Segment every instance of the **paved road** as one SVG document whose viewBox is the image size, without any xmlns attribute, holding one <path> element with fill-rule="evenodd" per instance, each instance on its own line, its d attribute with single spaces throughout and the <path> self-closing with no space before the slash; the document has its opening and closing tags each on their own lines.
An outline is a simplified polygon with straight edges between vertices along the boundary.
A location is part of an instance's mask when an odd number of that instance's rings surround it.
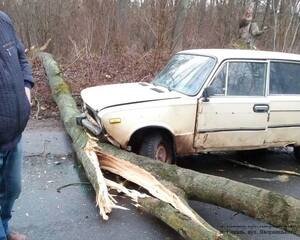
<svg viewBox="0 0 300 240">
<path fill-rule="evenodd" d="M 108 222 L 103 222 L 100 218 L 95 205 L 93 189 L 88 185 L 74 186 L 63 189 L 60 194 L 55 190 L 64 184 L 86 181 L 82 169 L 76 164 L 69 141 L 59 123 L 48 121 L 31 122 L 23 138 L 26 158 L 24 162 L 23 183 L 23 194 L 16 204 L 13 223 L 14 228 L 27 234 L 31 240 L 57 240 L 61 239 L 68 240 L 86 239 L 117 240 L 160 239 L 164 240 L 181 239 L 173 230 L 153 217 L 135 209 L 126 198 L 118 197 L 119 204 L 128 207 L 130 211 L 114 210 Z M 299 188 L 300 178 L 290 177 L 283 182 L 274 175 L 244 168 L 222 160 L 217 155 L 206 155 L 187 158 L 179 160 L 179 165 L 202 172 L 221 176 L 277 191 L 300 198 L 300 192 Z M 287 239 L 295 240 L 300 238 L 240 214 L 208 204 L 196 202 L 190 202 L 194 209 L 211 224 L 220 229 L 227 229 L 237 234 L 243 239 L 272 239 L 276 240 Z M 266 167 L 299 171 L 300 164 L 287 152 L 268 152 L 266 153 L 248 154 L 243 156 L 235 155 L 231 157 L 246 159 L 252 163 Z"/>
</svg>

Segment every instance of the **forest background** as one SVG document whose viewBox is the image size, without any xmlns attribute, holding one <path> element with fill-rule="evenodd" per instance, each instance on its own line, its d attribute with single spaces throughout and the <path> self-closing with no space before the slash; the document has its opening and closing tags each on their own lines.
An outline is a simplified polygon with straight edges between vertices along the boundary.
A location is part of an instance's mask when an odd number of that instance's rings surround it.
<svg viewBox="0 0 300 240">
<path fill-rule="evenodd" d="M 52 39 L 46 51 L 52 52 L 61 64 L 65 76 L 76 96 L 84 87 L 102 84 L 141 81 L 150 81 L 166 62 L 172 54 L 183 49 L 200 48 L 232 48 L 239 37 L 239 27 L 240 21 L 250 3 L 254 1 L 254 20 L 264 32 L 261 36 L 257 38 L 255 44 L 258 49 L 288 52 L 300 53 L 300 0 L 171 0 L 0 0 L 0 8 L 11 16 L 15 24 L 16 29 L 26 48 L 37 48 Z M 35 107 L 38 113 L 35 117 L 39 119 L 40 112 L 53 108 L 47 113 L 55 115 L 55 107 L 48 93 L 40 65 L 33 61 L 34 74 L 36 79 L 36 88 L 34 93 Z"/>
</svg>

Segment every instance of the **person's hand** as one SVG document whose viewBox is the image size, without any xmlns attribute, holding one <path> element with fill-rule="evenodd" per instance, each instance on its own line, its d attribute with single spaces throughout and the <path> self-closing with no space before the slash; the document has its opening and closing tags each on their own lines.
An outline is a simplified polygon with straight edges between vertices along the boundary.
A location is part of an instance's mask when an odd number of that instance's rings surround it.
<svg viewBox="0 0 300 240">
<path fill-rule="evenodd" d="M 25 92 L 28 100 L 30 104 L 30 107 L 32 105 L 31 98 L 31 89 L 27 87 L 25 87 Z"/>
</svg>

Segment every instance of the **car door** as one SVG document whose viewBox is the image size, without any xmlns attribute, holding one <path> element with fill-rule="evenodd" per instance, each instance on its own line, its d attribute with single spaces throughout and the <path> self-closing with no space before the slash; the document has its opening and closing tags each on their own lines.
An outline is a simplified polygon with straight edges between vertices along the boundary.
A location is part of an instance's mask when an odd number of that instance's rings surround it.
<svg viewBox="0 0 300 240">
<path fill-rule="evenodd" d="M 223 63 L 213 78 L 209 89 L 213 91 L 213 96 L 210 96 L 206 102 L 202 97 L 198 101 L 198 107 L 196 129 L 194 142 L 194 146 L 198 151 L 229 150 L 250 149 L 263 147 L 266 136 L 269 107 L 269 101 L 266 95 L 266 82 L 268 65 L 266 61 L 235 60 L 231 60 Z"/>
<path fill-rule="evenodd" d="M 282 146 L 290 144 L 300 145 L 300 74 L 300 62 L 276 61 L 270 61 L 270 78 L 269 89 L 270 111 L 270 115 L 268 127 L 268 132 L 266 142 L 271 146 Z"/>
</svg>

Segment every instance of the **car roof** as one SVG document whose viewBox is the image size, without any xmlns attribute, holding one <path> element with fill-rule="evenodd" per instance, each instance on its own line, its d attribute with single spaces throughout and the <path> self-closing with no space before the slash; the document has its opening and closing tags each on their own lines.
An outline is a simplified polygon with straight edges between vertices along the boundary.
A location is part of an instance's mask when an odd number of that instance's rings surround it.
<svg viewBox="0 0 300 240">
<path fill-rule="evenodd" d="M 268 51 L 252 50 L 230 49 L 190 49 L 192 50 L 187 50 L 179 52 L 181 54 L 185 54 L 202 55 L 214 57 L 218 59 L 220 61 L 222 61 L 226 59 L 252 59 L 267 60 L 271 59 L 282 60 L 296 61 L 300 61 L 300 56 L 299 54 L 295 54 L 279 52 Z"/>
</svg>

